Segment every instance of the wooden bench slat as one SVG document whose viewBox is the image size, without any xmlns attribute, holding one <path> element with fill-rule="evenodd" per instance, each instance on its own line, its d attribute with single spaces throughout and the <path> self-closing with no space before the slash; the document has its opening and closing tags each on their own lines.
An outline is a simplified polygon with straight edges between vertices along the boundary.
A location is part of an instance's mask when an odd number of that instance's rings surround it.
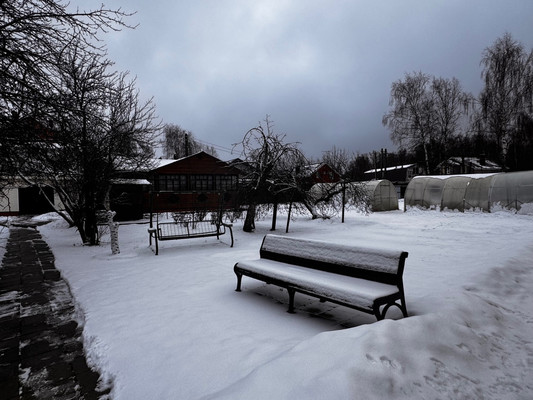
<svg viewBox="0 0 533 400">
<path fill-rule="evenodd" d="M 288 257 L 300 258 L 306 260 L 322 261 L 327 263 L 357 268 L 363 267 L 366 270 L 374 270 L 378 272 L 393 274 L 397 274 L 398 270 L 398 260 L 402 252 L 398 251 L 382 250 L 352 246 L 317 240 L 293 238 L 270 234 L 265 236 L 262 246 L 261 251 L 277 254 L 281 254 Z"/>
</svg>

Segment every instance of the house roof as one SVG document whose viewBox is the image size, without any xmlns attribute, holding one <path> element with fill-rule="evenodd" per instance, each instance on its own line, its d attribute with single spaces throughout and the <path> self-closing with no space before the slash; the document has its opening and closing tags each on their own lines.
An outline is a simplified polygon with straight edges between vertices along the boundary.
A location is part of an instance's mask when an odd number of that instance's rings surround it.
<svg viewBox="0 0 533 400">
<path fill-rule="evenodd" d="M 153 170 L 155 170 L 166 166 L 177 162 L 181 162 L 187 159 L 197 157 L 203 153 L 204 154 L 208 156 L 221 162 L 225 162 L 221 160 L 220 160 L 216 157 L 209 154 L 204 151 L 200 151 L 191 155 L 183 157 L 176 159 L 165 159 L 161 158 L 154 160 L 154 165 L 152 169 Z"/>
<path fill-rule="evenodd" d="M 194 154 L 184 157 L 177 159 L 155 159 L 153 165 L 150 170 L 152 172 L 159 173 L 162 168 L 168 167 L 174 164 L 178 164 L 183 165 L 189 165 L 189 167 L 197 161 L 208 162 L 217 165 L 217 168 L 222 167 L 228 168 L 228 172 L 229 171 L 238 175 L 241 171 L 237 168 L 229 164 L 229 163 L 218 158 L 204 151 L 201 151 Z M 166 172 L 169 169 L 165 169 Z M 169 167 L 172 169 L 173 167 Z"/>
</svg>

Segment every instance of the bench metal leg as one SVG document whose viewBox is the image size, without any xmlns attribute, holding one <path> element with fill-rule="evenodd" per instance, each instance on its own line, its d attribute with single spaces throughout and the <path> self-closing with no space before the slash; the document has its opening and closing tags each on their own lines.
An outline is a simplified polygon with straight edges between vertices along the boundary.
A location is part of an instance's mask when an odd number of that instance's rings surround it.
<svg viewBox="0 0 533 400">
<path fill-rule="evenodd" d="M 296 313 L 295 312 L 294 307 L 294 301 L 295 291 L 293 288 L 289 287 L 287 289 L 289 296 L 289 305 L 288 312 L 292 314 Z"/>
<path fill-rule="evenodd" d="M 237 284 L 236 291 L 239 292 L 241 291 L 242 273 L 240 273 L 234 270 L 235 273 L 237 277 Z"/>
<path fill-rule="evenodd" d="M 381 320 L 384 318 L 384 314 L 381 313 L 380 309 L 380 305 L 374 304 L 373 308 L 374 312 L 374 314 L 379 322 Z M 385 311 L 386 313 L 386 310 Z"/>
<path fill-rule="evenodd" d="M 382 311 L 380 311 L 380 306 L 378 305 L 374 305 L 374 314 L 375 314 L 378 321 L 384 319 L 385 316 L 388 310 L 391 306 L 397 306 L 401 311 L 404 317 L 408 317 L 408 316 L 406 308 L 404 301 L 400 304 L 397 302 L 393 302 L 395 303 L 390 303 L 386 304 Z"/>
<path fill-rule="evenodd" d="M 232 228 L 233 227 L 229 226 L 229 230 L 231 239 L 231 246 L 229 247 L 233 247 L 234 245 L 234 239 L 233 235 Z"/>
<path fill-rule="evenodd" d="M 405 303 L 405 300 L 402 300 L 402 302 L 401 307 L 399 304 L 398 306 L 401 310 L 403 314 L 404 317 L 408 317 L 407 311 Z"/>
</svg>

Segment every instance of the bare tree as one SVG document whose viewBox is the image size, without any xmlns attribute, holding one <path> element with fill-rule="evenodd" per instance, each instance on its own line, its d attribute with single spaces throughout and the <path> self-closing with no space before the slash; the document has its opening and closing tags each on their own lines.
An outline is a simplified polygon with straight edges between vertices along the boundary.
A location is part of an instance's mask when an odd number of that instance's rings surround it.
<svg viewBox="0 0 533 400">
<path fill-rule="evenodd" d="M 496 141 L 500 151 L 500 161 L 505 167 L 507 163 L 507 154 L 509 146 L 520 127 L 522 120 L 533 117 L 533 50 L 527 54 L 522 44 L 514 40 L 510 34 L 506 33 L 503 37 L 496 40 L 492 46 L 485 49 L 481 62 L 483 66 L 482 77 L 485 85 L 479 96 L 479 101 L 481 110 L 480 117 L 481 128 Z"/>
<path fill-rule="evenodd" d="M 241 187 L 245 204 L 247 204 L 247 211 L 243 229 L 246 232 L 254 231 L 257 205 L 278 201 L 283 198 L 289 200 L 294 188 L 294 175 L 298 164 L 302 165 L 306 164 L 304 155 L 299 149 L 296 143 L 284 143 L 285 135 L 275 133 L 273 124 L 268 115 L 263 123 L 248 131 L 241 142 L 234 147 L 240 147 L 244 158 L 243 162 L 248 172 L 243 178 Z"/>
<path fill-rule="evenodd" d="M 129 27 L 123 20 L 131 14 L 102 7 L 92 11 L 69 10 L 69 3 L 52 0 L 5 0 L 0 3 L 0 152 L 7 175 L 21 179 L 29 185 L 41 188 L 52 187 L 62 203 L 58 212 L 71 224 L 77 227 L 83 242 L 96 244 L 96 209 L 105 205 L 112 179 L 123 169 L 133 170 L 146 165 L 151 156 L 158 124 L 154 122 L 154 106 L 151 100 L 141 102 L 134 80 L 130 80 L 127 75 L 111 71 L 112 64 L 106 57 L 105 48 L 97 36 L 103 32 Z M 50 204 L 55 205 L 54 199 L 48 198 Z"/>
<path fill-rule="evenodd" d="M 428 174 L 430 167 L 428 146 L 434 134 L 434 127 L 433 100 L 427 91 L 431 80 L 430 76 L 421 72 L 411 74 L 406 74 L 404 80 L 397 81 L 392 84 L 389 105 L 392 109 L 383 116 L 382 124 L 390 129 L 393 142 L 400 145 L 400 147 L 414 148 L 420 146 L 423 148 L 426 168 Z"/>
<path fill-rule="evenodd" d="M 467 128 L 466 116 L 474 105 L 474 99 L 472 95 L 463 91 L 460 83 L 457 78 L 448 79 L 442 78 L 433 78 L 431 84 L 431 94 L 433 99 L 434 111 L 435 141 L 440 153 L 439 161 L 444 160 L 448 157 L 448 148 L 450 141 Z"/>
<path fill-rule="evenodd" d="M 47 125 L 28 118 L 14 117 L 11 124 L 4 127 L 13 150 L 6 154 L 16 175 L 29 185 L 39 187 L 51 187 L 61 201 L 61 209 L 55 210 L 71 224 L 76 226 L 84 243 L 96 245 L 96 211 L 105 206 L 112 181 L 123 170 L 133 170 L 149 166 L 158 126 L 155 122 L 154 106 L 151 101 L 141 102 L 133 80 L 128 80 L 127 75 L 110 71 L 111 63 L 104 58 L 78 51 L 79 47 L 73 46 L 57 57 L 57 89 L 49 94 L 49 102 L 39 102 L 40 115 L 46 115 Z M 50 205 L 55 205 L 54 199 L 49 198 Z"/>
<path fill-rule="evenodd" d="M 449 79 L 437 78 L 419 72 L 411 75 L 406 73 L 405 80 L 392 83 L 390 103 L 391 110 L 385 114 L 381 122 L 391 130 L 391 139 L 402 148 L 410 149 L 423 148 L 426 173 L 430 173 L 432 166 L 447 156 L 447 145 L 451 138 L 460 133 L 464 120 L 473 102 L 473 97 L 463 91 L 459 82 L 456 78 Z"/>
<path fill-rule="evenodd" d="M 118 30 L 127 26 L 123 19 L 131 15 L 120 10 L 107 9 L 104 5 L 95 10 L 85 11 L 78 9 L 73 11 L 69 10 L 69 3 L 55 0 L 2 0 L 0 6 L 0 117 L 6 118 L 13 112 L 24 112 L 20 109 L 29 102 L 34 102 L 42 94 L 56 87 L 55 72 L 56 55 L 70 47 L 73 42 L 83 42 L 83 52 L 101 54 L 105 51 L 96 34 L 110 30 Z"/>
<path fill-rule="evenodd" d="M 352 158 L 345 149 L 340 149 L 334 146 L 333 146 L 331 150 L 324 152 L 322 156 L 322 162 L 328 165 L 335 171 L 343 177 L 345 177 L 346 173 L 347 173 L 351 158 Z"/>
<path fill-rule="evenodd" d="M 181 126 L 173 124 L 166 124 L 163 128 L 163 147 L 164 153 L 167 158 L 182 158 L 196 153 L 200 151 L 203 151 L 216 157 L 217 153 L 213 146 L 205 145 L 196 140 L 194 134 L 190 131 L 183 129 Z"/>
</svg>

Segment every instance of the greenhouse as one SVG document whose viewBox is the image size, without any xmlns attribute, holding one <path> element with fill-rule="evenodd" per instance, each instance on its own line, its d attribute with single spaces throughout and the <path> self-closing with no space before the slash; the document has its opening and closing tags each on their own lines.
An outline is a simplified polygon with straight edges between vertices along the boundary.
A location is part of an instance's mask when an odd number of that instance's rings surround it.
<svg viewBox="0 0 533 400">
<path fill-rule="evenodd" d="M 383 179 L 385 180 L 377 180 L 362 182 L 365 186 L 370 206 L 372 211 L 381 211 L 398 210 L 398 197 L 396 188 L 389 180 Z"/>
<path fill-rule="evenodd" d="M 357 200 L 362 188 L 369 207 L 372 211 L 381 211 L 398 210 L 398 196 L 396 188 L 390 181 L 385 179 L 381 180 L 376 180 L 361 182 L 351 182 L 345 184 L 345 194 L 347 203 L 353 204 Z M 325 199 L 329 198 L 331 194 L 336 192 L 338 197 L 342 196 L 342 183 L 318 183 L 312 186 L 308 194 L 316 201 L 321 198 Z"/>
<path fill-rule="evenodd" d="M 533 204 L 533 171 L 524 171 L 520 172 L 489 174 L 460 175 L 446 176 L 418 176 L 412 179 L 406 190 L 404 201 L 404 209 L 416 206 L 430 209 L 451 210 L 482 210 L 488 212 L 501 209 L 511 209 L 520 211 L 525 204 Z"/>
</svg>

